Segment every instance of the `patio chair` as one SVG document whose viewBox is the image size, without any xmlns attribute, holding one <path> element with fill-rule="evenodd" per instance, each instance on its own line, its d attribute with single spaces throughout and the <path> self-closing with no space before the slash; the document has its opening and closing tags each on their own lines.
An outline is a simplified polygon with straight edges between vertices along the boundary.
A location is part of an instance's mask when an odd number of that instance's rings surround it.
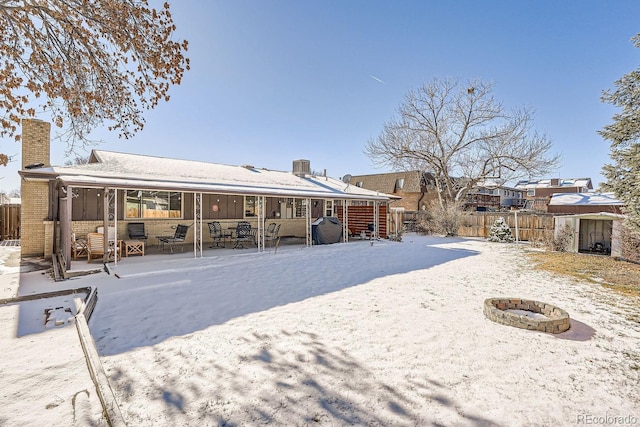
<svg viewBox="0 0 640 427">
<path fill-rule="evenodd" d="M 100 233 L 88 233 L 87 238 L 87 259 L 89 263 L 95 257 L 104 257 L 104 234 Z M 108 249 L 108 255 L 107 260 L 113 259 L 114 255 L 117 255 L 120 260 L 120 248 L 116 245 L 109 245 Z"/>
<path fill-rule="evenodd" d="M 181 250 L 184 251 L 184 244 L 188 230 L 189 230 L 190 226 L 180 224 L 176 226 L 176 230 L 174 236 L 162 236 L 158 237 L 159 242 L 162 243 L 161 249 L 164 250 L 165 246 L 169 246 L 171 253 L 174 253 L 173 247 L 178 244 L 181 246 Z"/>
<path fill-rule="evenodd" d="M 148 234 L 145 231 L 145 227 L 144 223 L 140 222 L 132 222 L 127 224 L 128 231 L 128 235 L 130 240 L 140 240 L 146 242 L 148 238 Z"/>
<path fill-rule="evenodd" d="M 87 239 L 77 238 L 75 233 L 72 233 L 71 243 L 72 257 L 74 261 L 81 257 L 87 256 Z"/>
<path fill-rule="evenodd" d="M 245 248 L 244 243 L 249 242 L 253 243 L 255 239 L 253 231 L 250 223 L 242 221 L 238 223 L 236 229 L 235 244 L 234 249 Z"/>
<path fill-rule="evenodd" d="M 210 233 L 210 237 L 213 239 L 213 243 L 209 248 L 224 247 L 226 244 L 226 239 L 231 237 L 231 233 L 225 232 L 222 228 L 220 222 L 216 221 L 213 222 L 209 222 L 208 225 Z M 222 246 L 219 245 L 222 241 Z"/>
<path fill-rule="evenodd" d="M 276 226 L 276 223 L 269 223 L 269 224 L 264 232 L 264 235 L 267 236 L 272 235 L 274 231 Z M 258 243 L 258 237 L 256 233 L 254 233 L 254 243 L 257 247 Z"/>
<path fill-rule="evenodd" d="M 272 247 L 277 247 L 280 241 L 279 232 L 281 224 L 271 223 L 267 228 L 264 239 L 266 244 L 270 243 Z"/>
</svg>

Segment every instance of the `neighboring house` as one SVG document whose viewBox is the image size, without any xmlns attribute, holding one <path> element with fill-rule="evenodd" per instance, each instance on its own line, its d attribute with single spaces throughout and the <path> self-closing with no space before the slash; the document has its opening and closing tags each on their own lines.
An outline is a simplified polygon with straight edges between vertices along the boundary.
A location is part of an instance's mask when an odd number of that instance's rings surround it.
<svg viewBox="0 0 640 427">
<path fill-rule="evenodd" d="M 560 214 L 578 214 L 606 212 L 607 213 L 622 214 L 623 202 L 616 198 L 614 193 L 556 193 L 551 196 L 547 210 L 549 213 Z"/>
<path fill-rule="evenodd" d="M 350 185 L 386 194 L 398 196 L 399 198 L 390 203 L 392 207 L 400 207 L 404 208 L 406 212 L 415 212 L 426 209 L 429 200 L 437 198 L 436 188 L 431 174 L 415 170 L 409 171 L 395 172 L 376 174 L 351 176 Z"/>
<path fill-rule="evenodd" d="M 481 182 L 468 192 L 465 199 L 465 210 L 480 211 L 506 211 L 514 209 L 520 209 L 524 207 L 526 200 L 524 196 L 526 192 L 524 190 L 502 185 L 496 182 L 486 182 Z"/>
<path fill-rule="evenodd" d="M 350 185 L 394 196 L 397 198 L 390 202 L 390 209 L 403 212 L 404 222 L 415 220 L 415 215 L 420 211 L 426 210 L 429 203 L 433 200 L 437 200 L 437 192 L 434 180 L 432 174 L 415 170 L 409 171 L 395 172 L 376 174 L 351 176 L 350 181 Z"/>
<path fill-rule="evenodd" d="M 11 197 L 9 196 L 5 193 L 0 193 L 0 205 L 20 205 L 21 203 L 21 198 L 19 197 Z"/>
<path fill-rule="evenodd" d="M 169 234 L 178 223 L 192 226 L 186 241 L 193 243 L 195 253 L 209 237 L 206 221 L 215 220 L 228 227 L 242 220 L 249 221 L 257 230 L 258 242 L 264 234 L 263 224 L 274 221 L 282 225 L 280 235 L 306 237 L 307 244 L 311 244 L 311 219 L 321 216 L 339 216 L 342 220 L 346 238 L 348 232 L 358 234 L 371 223 L 375 223 L 375 235 L 386 238 L 389 196 L 380 192 L 367 190 L 329 177 L 310 175 L 310 162 L 306 160 L 293 161 L 293 172 L 274 171 L 246 165 L 235 166 L 96 150 L 92 151 L 88 164 L 61 167 L 50 166 L 49 123 L 37 120 L 22 120 L 22 197 L 22 256 L 50 256 L 54 253 L 61 253 L 70 260 L 72 234 L 85 235 L 99 227 L 115 226 L 118 239 L 127 238 L 127 222 L 143 222 L 150 239 Z"/>
<path fill-rule="evenodd" d="M 515 185 L 515 189 L 527 191 L 525 197 L 527 201 L 526 208 L 537 211 L 546 212 L 552 195 L 558 193 L 585 193 L 593 190 L 592 182 L 590 178 L 564 179 L 555 178 L 551 179 L 527 180 L 520 181 Z"/>
<path fill-rule="evenodd" d="M 366 175 L 352 176 L 350 181 L 352 185 L 400 197 L 400 199 L 390 202 L 391 209 L 398 208 L 403 210 L 407 219 L 418 212 L 426 209 L 430 202 L 437 199 L 438 195 L 432 174 L 414 170 L 415 171 L 396 172 Z M 487 181 L 481 183 L 467 193 L 463 199 L 467 210 L 491 211 L 506 210 L 523 207 L 525 202 L 524 196 L 525 190 L 504 186 L 497 183 Z M 462 185 L 464 180 L 457 178 L 458 184 Z"/>
<path fill-rule="evenodd" d="M 4 193 L 0 193 L 0 240 L 15 240 L 20 238 L 20 224 L 21 202 L 21 198 L 9 197 Z"/>
</svg>

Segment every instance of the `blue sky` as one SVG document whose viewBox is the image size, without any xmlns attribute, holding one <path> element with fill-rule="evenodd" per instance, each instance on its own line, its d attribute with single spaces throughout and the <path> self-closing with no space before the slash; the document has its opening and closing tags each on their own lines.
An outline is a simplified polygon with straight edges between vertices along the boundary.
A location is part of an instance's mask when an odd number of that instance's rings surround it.
<svg viewBox="0 0 640 427">
<path fill-rule="evenodd" d="M 206 1 L 185 0 L 171 2 L 178 38 L 189 39 L 192 69 L 186 75 L 182 84 L 171 89 L 171 100 L 148 112 L 146 128 L 132 140 L 119 140 L 116 135 L 98 129 L 93 136 L 105 140 L 100 149 L 230 164 L 246 164 L 280 170 L 290 170 L 293 159 L 310 159 L 312 169 L 336 177 L 383 172 L 362 152 L 367 141 L 379 135 L 384 123 L 393 117 L 407 91 L 435 78 L 479 79 L 494 83 L 494 96 L 510 108 L 524 106 L 535 109 L 535 129 L 548 135 L 563 158 L 562 166 L 551 175 L 563 178 L 591 177 L 596 185 L 602 180 L 601 167 L 608 161 L 609 145 L 596 132 L 610 121 L 615 109 L 600 102 L 601 91 L 613 87 L 613 81 L 640 66 L 640 49 L 635 49 L 628 39 L 640 32 L 640 2 L 635 0 L 601 1 L 385 1 L 347 0 L 339 1 L 247 0 Z M 0 170 L 0 191 L 8 191 L 18 187 L 19 160 Z M 64 164 L 65 146 L 58 142 L 52 146 L 52 164 Z M 11 155 L 20 150 L 3 140 L 3 151 Z"/>
</svg>

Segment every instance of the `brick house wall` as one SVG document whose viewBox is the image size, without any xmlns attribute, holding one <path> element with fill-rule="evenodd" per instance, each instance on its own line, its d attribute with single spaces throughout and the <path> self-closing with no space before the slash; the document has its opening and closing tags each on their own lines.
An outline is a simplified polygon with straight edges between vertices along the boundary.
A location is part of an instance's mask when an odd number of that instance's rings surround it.
<svg viewBox="0 0 640 427">
<path fill-rule="evenodd" d="M 404 208 L 406 212 L 417 212 L 428 206 L 432 200 L 437 200 L 437 193 L 434 187 L 425 183 L 423 177 L 423 173 L 419 171 L 405 171 L 398 172 L 353 176 L 350 181 L 350 185 L 355 185 L 370 190 L 388 194 L 392 194 L 402 199 L 390 201 L 389 207 Z M 398 180 L 402 179 L 402 188 L 398 188 Z"/>
<path fill-rule="evenodd" d="M 49 182 L 26 181 L 22 180 L 21 185 L 22 210 L 21 217 L 21 257 L 51 256 L 52 248 L 45 248 L 46 243 L 51 241 L 52 226 L 47 226 L 49 209 Z M 50 123 L 34 119 L 22 119 L 22 169 L 31 164 L 41 163 L 45 166 L 50 166 Z"/>
</svg>

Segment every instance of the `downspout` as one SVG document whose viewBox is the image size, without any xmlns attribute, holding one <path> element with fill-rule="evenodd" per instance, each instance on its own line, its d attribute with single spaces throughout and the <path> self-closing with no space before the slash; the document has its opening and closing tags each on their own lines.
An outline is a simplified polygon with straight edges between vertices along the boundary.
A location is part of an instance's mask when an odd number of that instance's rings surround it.
<svg viewBox="0 0 640 427">
<path fill-rule="evenodd" d="M 420 212 L 422 204 L 423 199 L 426 197 L 426 189 L 425 191 L 421 191 L 421 195 L 418 201 L 417 205 L 417 212 Z"/>
<path fill-rule="evenodd" d="M 426 196 L 427 190 L 426 191 L 427 185 L 427 181 L 426 174 L 423 173 L 422 176 L 424 182 L 425 182 L 424 186 L 421 185 L 421 195 L 417 203 L 417 212 L 421 211 L 422 202 L 423 200 Z"/>
</svg>

